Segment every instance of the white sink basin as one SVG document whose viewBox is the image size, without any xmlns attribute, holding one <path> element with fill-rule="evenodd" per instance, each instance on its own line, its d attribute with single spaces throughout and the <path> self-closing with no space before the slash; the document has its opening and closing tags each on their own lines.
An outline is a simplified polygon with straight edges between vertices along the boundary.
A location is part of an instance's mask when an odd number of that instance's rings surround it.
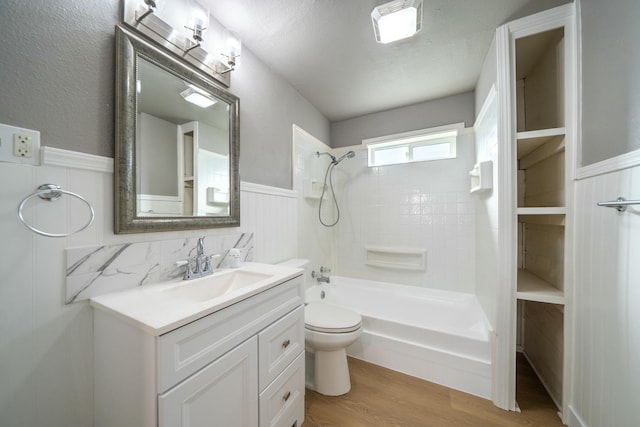
<svg viewBox="0 0 640 427">
<path fill-rule="evenodd" d="M 123 291 L 98 296 L 91 299 L 91 304 L 94 308 L 114 314 L 153 335 L 160 335 L 255 295 L 300 275 L 302 270 L 291 267 L 247 262 L 237 269 L 221 270 L 209 276 L 190 280 L 178 280 L 139 287 Z"/>
<path fill-rule="evenodd" d="M 187 281 L 181 282 L 180 284 L 170 288 L 166 288 L 161 291 L 175 297 L 189 299 L 195 301 L 206 301 L 254 284 L 258 282 L 272 277 L 272 275 L 250 271 L 238 270 L 232 270 L 217 274 Z"/>
</svg>

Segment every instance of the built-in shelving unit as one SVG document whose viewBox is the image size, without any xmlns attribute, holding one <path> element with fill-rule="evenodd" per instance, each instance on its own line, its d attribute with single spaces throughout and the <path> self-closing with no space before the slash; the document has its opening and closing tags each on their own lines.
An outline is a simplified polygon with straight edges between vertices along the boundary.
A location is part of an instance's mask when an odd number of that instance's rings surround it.
<svg viewBox="0 0 640 427">
<path fill-rule="evenodd" d="M 190 216 L 194 216 L 194 187 L 196 187 L 196 163 L 194 160 L 194 155 L 197 151 L 197 142 L 195 136 L 195 128 L 188 123 L 181 126 L 182 160 L 182 193 L 183 215 Z"/>
<path fill-rule="evenodd" d="M 567 177 L 567 128 L 565 124 L 566 106 L 565 47 L 565 25 L 545 31 L 515 37 L 515 72 L 514 76 L 516 128 L 515 136 L 517 201 L 514 211 L 517 218 L 517 289 L 515 293 L 518 301 L 518 346 L 524 353 L 559 408 L 563 409 L 564 306 L 566 302 L 565 287 L 565 262 L 567 250 L 566 227 L 568 213 L 566 188 L 570 183 Z"/>
</svg>

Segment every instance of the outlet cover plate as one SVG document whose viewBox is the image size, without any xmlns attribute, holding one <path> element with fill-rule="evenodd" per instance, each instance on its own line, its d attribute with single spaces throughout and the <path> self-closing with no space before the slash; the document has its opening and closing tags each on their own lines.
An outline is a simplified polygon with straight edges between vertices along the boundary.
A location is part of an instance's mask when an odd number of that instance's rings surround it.
<svg viewBox="0 0 640 427">
<path fill-rule="evenodd" d="M 0 124 L 0 161 L 5 162 L 34 165 L 40 165 L 40 132 L 35 130 L 27 129 L 4 124 Z M 16 134 L 26 137 L 30 137 L 31 147 L 31 157 L 14 156 L 14 139 Z"/>
</svg>

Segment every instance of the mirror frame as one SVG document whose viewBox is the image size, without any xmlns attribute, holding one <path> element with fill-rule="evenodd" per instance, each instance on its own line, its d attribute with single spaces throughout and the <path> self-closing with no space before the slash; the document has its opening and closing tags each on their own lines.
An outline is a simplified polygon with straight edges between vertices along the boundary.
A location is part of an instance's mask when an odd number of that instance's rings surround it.
<svg viewBox="0 0 640 427">
<path fill-rule="evenodd" d="M 239 137 L 239 98 L 220 87 L 214 81 L 192 66 L 158 47 L 151 42 L 121 26 L 116 26 L 115 141 L 114 182 L 114 230 L 116 234 L 185 230 L 224 227 L 240 226 Z M 229 104 L 229 134 L 230 185 L 229 214 L 225 216 L 142 217 L 137 215 L 136 178 L 136 148 L 137 104 L 136 83 L 138 56 L 189 82 L 197 85 L 223 101 Z"/>
</svg>

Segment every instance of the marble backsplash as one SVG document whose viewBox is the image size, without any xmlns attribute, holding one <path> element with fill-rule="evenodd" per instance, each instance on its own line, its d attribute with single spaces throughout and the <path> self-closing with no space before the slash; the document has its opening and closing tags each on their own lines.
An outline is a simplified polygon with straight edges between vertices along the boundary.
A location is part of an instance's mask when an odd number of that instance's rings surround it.
<svg viewBox="0 0 640 427">
<path fill-rule="evenodd" d="M 176 261 L 185 260 L 194 255 L 198 237 L 160 241 L 93 246 L 66 249 L 66 304 L 83 300 L 103 294 L 180 278 L 184 273 L 184 266 L 175 266 Z M 243 261 L 253 261 L 253 233 L 235 233 L 237 234 L 205 236 L 205 253 L 209 255 L 220 254 L 220 259 L 213 265 L 217 268 L 226 268 L 228 264 L 227 256 L 231 248 L 240 248 Z"/>
</svg>

